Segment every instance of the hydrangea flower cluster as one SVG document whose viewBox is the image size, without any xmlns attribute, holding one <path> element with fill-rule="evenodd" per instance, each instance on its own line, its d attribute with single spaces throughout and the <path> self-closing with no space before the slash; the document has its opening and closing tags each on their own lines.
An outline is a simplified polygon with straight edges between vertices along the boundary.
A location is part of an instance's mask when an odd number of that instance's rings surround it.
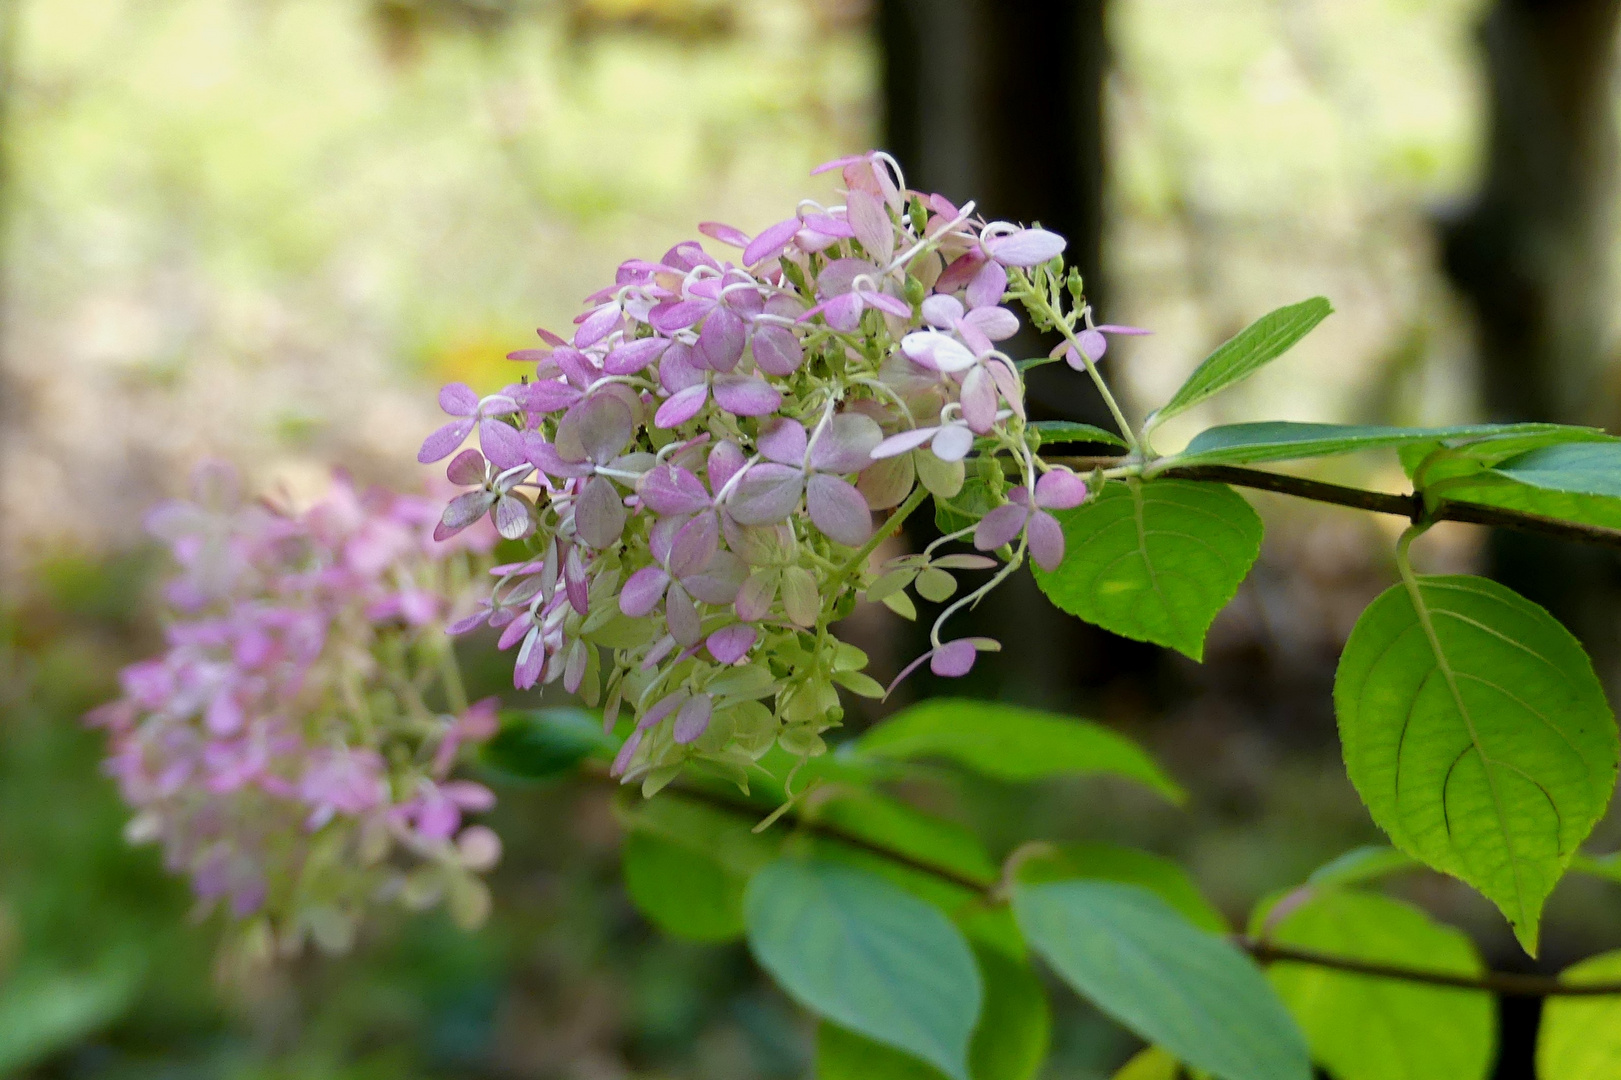
<svg viewBox="0 0 1621 1080">
<path fill-rule="evenodd" d="M 945 622 L 1031 557 L 1048 568 L 1063 559 L 1064 535 L 1049 511 L 1077 506 L 1089 495 L 1086 479 L 1038 458 L 1039 437 L 1027 426 L 1021 366 L 999 348 L 1022 324 L 1004 299 L 1018 299 L 1039 326 L 1066 334 L 1057 354 L 1089 370 L 1112 326 L 1094 327 L 1076 275 L 1063 276 L 1063 238 L 1045 230 L 983 220 L 939 195 L 908 190 L 893 158 L 877 152 L 828 163 L 845 182 L 841 205 L 801 202 L 794 215 L 752 236 L 726 224 L 704 223 L 698 231 L 732 253 L 720 259 L 695 241 L 679 243 L 655 261 L 625 261 L 612 283 L 590 296 L 570 338 L 541 329 L 542 346 L 509 354 L 535 373 L 486 397 L 459 383 L 443 388 L 439 402 L 452 419 L 423 442 L 420 462 L 448 461 L 449 480 L 468 488 L 445 508 L 436 536 L 448 537 L 488 516 L 504 538 L 528 541 L 532 557 L 502 566 L 481 611 L 450 628 L 457 634 L 487 622 L 516 653 L 516 686 L 556 681 L 603 710 L 610 729 L 627 706 L 635 720 L 612 771 L 653 792 L 695 757 L 739 779 L 775 743 L 802 757 L 822 752 L 821 733 L 842 718 L 837 688 L 879 697 L 886 691 L 863 672 L 867 657 L 827 631 L 862 595 L 916 613 L 905 590 L 942 602 L 958 591 L 953 571 L 997 570 L 993 578 L 944 609 L 923 658 L 938 675 L 963 675 L 994 640 L 941 637 Z M 870 568 L 875 546 L 929 495 L 970 522 L 920 554 Z M 984 554 L 935 554 L 941 543 L 971 539 Z"/>
<path fill-rule="evenodd" d="M 161 843 L 170 869 L 189 875 L 200 904 L 250 922 L 264 945 L 295 953 L 308 938 L 331 952 L 346 948 L 367 905 L 392 900 L 420 909 L 444 901 L 459 923 L 476 925 L 489 906 L 479 873 L 494 865 L 501 848 L 494 833 L 464 816 L 491 808 L 495 796 L 480 784 L 451 777 L 461 750 L 495 733 L 496 700 L 465 704 L 443 631 L 451 591 L 465 589 L 495 541 L 493 530 L 470 530 L 450 544 L 431 538 L 439 507 L 426 499 L 355 489 L 340 475 L 328 499 L 299 515 L 240 500 L 230 470 L 206 465 L 198 474 L 195 501 L 162 503 L 149 514 L 148 529 L 168 545 L 181 571 L 165 588 L 173 612 L 164 653 L 121 671 L 123 695 L 87 718 L 110 733 L 108 768 L 136 813 L 126 832 L 133 841 Z"/>
</svg>

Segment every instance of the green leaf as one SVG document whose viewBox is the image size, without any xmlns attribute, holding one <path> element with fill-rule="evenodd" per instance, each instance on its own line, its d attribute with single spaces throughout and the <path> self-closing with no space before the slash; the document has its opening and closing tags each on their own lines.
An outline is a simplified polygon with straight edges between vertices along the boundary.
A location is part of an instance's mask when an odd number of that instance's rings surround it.
<svg viewBox="0 0 1621 1080">
<path fill-rule="evenodd" d="M 1056 420 L 1052 421 L 1033 421 L 1026 426 L 1039 434 L 1039 446 L 1081 443 L 1101 443 L 1123 448 L 1127 446 L 1126 442 L 1117 434 L 1093 425 L 1071 421 Z"/>
<path fill-rule="evenodd" d="M 1113 1075 L 1112 1080 L 1182 1080 L 1183 1074 L 1180 1069 L 1180 1063 L 1161 1048 L 1152 1046 L 1144 1049 L 1132 1057 Z"/>
<path fill-rule="evenodd" d="M 1421 479 L 1425 486 L 1440 480 L 1490 468 L 1506 460 L 1545 446 L 1569 443 L 1617 441 L 1599 428 L 1541 423 L 1518 423 L 1501 426 L 1485 436 L 1440 439 L 1403 445 L 1399 451 L 1400 460 L 1409 477 Z"/>
<path fill-rule="evenodd" d="M 1555 434 L 1568 430 L 1585 432 L 1590 429 L 1566 429 L 1550 424 L 1482 425 L 1418 428 L 1286 422 L 1241 423 L 1210 428 L 1196 435 L 1180 453 L 1160 459 L 1153 467 L 1156 471 L 1171 467 L 1212 464 L 1243 464 L 1338 455 L 1366 450 L 1419 445 L 1438 445 L 1442 440 L 1490 438 L 1519 433 Z"/>
<path fill-rule="evenodd" d="M 937 909 L 877 877 L 834 863 L 781 859 L 762 869 L 750 883 L 744 900 L 749 942 L 756 959 L 792 997 L 825 1019 L 928 1062 L 955 1080 L 969 1080 L 968 1049 L 982 1001 L 981 979 L 971 950 L 958 929 Z"/>
<path fill-rule="evenodd" d="M 1261 520 L 1245 499 L 1224 485 L 1168 479 L 1133 481 L 1108 483 L 1096 499 L 1073 510 L 1058 512 L 1066 538 L 1066 558 L 1054 572 L 1031 568 L 1039 585 L 1059 608 L 1117 634 L 1174 648 L 1196 660 L 1201 659 L 1205 633 L 1215 616 L 1234 594 L 1258 555 L 1263 531 Z"/>
<path fill-rule="evenodd" d="M 1413 857 L 1387 845 L 1364 845 L 1344 853 L 1315 870 L 1307 879 L 1307 884 L 1321 888 L 1339 887 L 1366 882 L 1414 868 L 1420 865 Z"/>
<path fill-rule="evenodd" d="M 1150 418 L 1151 427 L 1195 405 L 1230 385 L 1244 379 L 1289 349 L 1333 311 L 1327 298 L 1317 297 L 1278 309 L 1260 318 L 1218 348 L 1203 361 L 1171 399 Z"/>
<path fill-rule="evenodd" d="M 899 760 L 933 757 L 944 758 L 995 779 L 1018 783 L 1062 775 L 1113 774 L 1144 783 L 1177 803 L 1186 797 L 1182 789 L 1161 771 L 1149 755 L 1136 744 L 1100 724 L 1005 704 L 957 698 L 935 698 L 915 705 L 878 724 L 853 743 L 851 752 L 860 757 Z"/>
<path fill-rule="evenodd" d="M 1543 1006 L 1536 1051 L 1537 1075 L 1544 1080 L 1621 1080 L 1621 996 L 1549 996 Z M 1561 981 L 1575 984 L 1621 981 L 1621 949 L 1593 956 L 1567 969 L 1560 975 Z"/>
<path fill-rule="evenodd" d="M 1036 884 L 1081 878 L 1106 880 L 1148 888 L 1198 928 L 1217 934 L 1229 933 L 1230 928 L 1226 919 L 1206 899 L 1183 867 L 1169 859 L 1144 851 L 1101 842 L 1074 842 L 1047 846 L 1051 849 L 1026 858 L 1019 866 L 1017 877 L 1022 884 Z"/>
<path fill-rule="evenodd" d="M 1603 879 L 1621 885 L 1621 851 L 1600 856 L 1595 856 L 1579 853 L 1571 861 L 1570 870 Z"/>
<path fill-rule="evenodd" d="M 1536 488 L 1581 495 L 1621 497 L 1621 442 L 1581 442 L 1542 447 L 1503 461 L 1494 468 L 1495 472 Z"/>
<path fill-rule="evenodd" d="M 82 1041 L 121 1016 L 133 1002 L 140 983 L 140 961 L 131 951 L 116 952 L 98 970 L 82 973 L 39 967 L 26 967 L 9 976 L 0 990 L 0 1075 L 11 1075 Z"/>
<path fill-rule="evenodd" d="M 1422 1077 L 1473 1080 L 1486 1077 L 1495 1055 L 1496 1009 L 1488 993 L 1361 976 L 1310 965 L 1278 961 L 1269 966 L 1268 977 L 1303 1029 L 1315 1060 L 1339 1080 L 1405 1080 Z M 1274 922 L 1266 936 L 1269 942 L 1374 963 L 1401 965 L 1466 976 L 1482 975 L 1485 967 L 1467 935 L 1431 920 L 1423 911 L 1404 903 L 1372 893 L 1332 889 L 1312 892 L 1309 899 Z M 1267 920 L 1265 909 L 1257 911 L 1252 934 Z M 1587 1075 L 1574 1071 L 1561 1076 Z"/>
<path fill-rule="evenodd" d="M 634 833 L 626 839 L 622 852 L 622 869 L 627 890 L 636 907 L 667 935 L 702 942 L 725 942 L 744 936 L 743 897 L 748 878 L 730 872 L 722 864 L 691 848 L 647 833 Z"/>
<path fill-rule="evenodd" d="M 1150 891 L 1134 886 L 1102 881 L 1071 881 L 1014 888 L 1015 915 L 1028 941 L 1072 987 L 1106 1013 L 1192 1067 L 1206 1069 L 1223 1080 L 1309 1080 L 1310 1070 L 1305 1042 L 1257 966 L 1226 940 L 1195 928 Z"/>
<path fill-rule="evenodd" d="M 1475 886 L 1501 909 L 1527 952 L 1534 955 L 1541 905 L 1608 802 L 1617 775 L 1617 728 L 1591 664 L 1577 640 L 1543 609 L 1496 583 L 1478 577 L 1419 577 L 1386 591 L 1362 614 L 1345 648 L 1336 676 L 1334 698 L 1348 773 L 1372 815 L 1400 849 Z"/>
<path fill-rule="evenodd" d="M 1033 1080 L 1046 1058 L 1051 1026 L 1050 1011 L 1044 989 L 1031 967 L 990 948 L 974 947 L 984 988 L 982 1014 L 971 1043 L 969 1056 L 971 1080 Z M 940 1080 L 942 1073 L 929 1065 L 834 1024 L 822 1023 L 817 1038 L 816 1080 Z"/>
<path fill-rule="evenodd" d="M 1548 518 L 1621 530 L 1621 499 L 1556 491 L 1524 484 L 1494 470 L 1482 470 L 1458 478 L 1430 486 L 1431 499 L 1490 506 Z"/>
<path fill-rule="evenodd" d="M 549 779 L 573 771 L 582 761 L 593 756 L 610 761 L 618 746 L 618 740 L 602 731 L 602 718 L 577 707 L 556 707 L 536 710 L 502 712 L 500 730 L 481 750 L 482 763 L 506 777 L 527 780 Z"/>
</svg>

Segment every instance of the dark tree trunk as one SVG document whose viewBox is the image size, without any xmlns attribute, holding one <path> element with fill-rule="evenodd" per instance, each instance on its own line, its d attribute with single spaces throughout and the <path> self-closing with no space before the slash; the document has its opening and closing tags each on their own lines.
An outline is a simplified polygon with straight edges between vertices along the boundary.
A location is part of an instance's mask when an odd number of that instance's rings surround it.
<svg viewBox="0 0 1621 1080">
<path fill-rule="evenodd" d="M 1068 238 L 1066 258 L 1082 270 L 1090 303 L 1103 310 L 1102 237 L 1105 160 L 1103 90 L 1107 61 L 1103 0 L 878 0 L 877 29 L 884 62 L 885 144 L 905 168 L 910 186 L 941 192 L 959 203 L 971 197 L 986 218 L 1040 223 Z M 1006 642 L 1008 650 L 981 664 L 968 686 L 948 683 L 930 688 L 926 671 L 915 691 L 971 692 L 1074 710 L 1094 703 L 1076 700 L 1077 689 L 1089 698 L 1119 679 L 1149 681 L 1159 651 L 1100 632 L 1059 612 L 1040 596 L 1028 575 L 1019 575 L 947 631 L 948 638 L 982 632 Z M 1108 412 L 1088 379 L 1061 364 L 1033 371 L 1028 391 L 1034 417 L 1077 419 L 1112 428 Z M 1028 332 L 1009 343 L 1014 357 L 1042 354 L 1053 343 Z M 931 522 L 907 526 L 915 545 L 934 537 Z M 1110 688 L 1110 697 L 1141 701 L 1145 695 Z"/>
<path fill-rule="evenodd" d="M 1608 345 L 1614 188 L 1617 175 L 1617 137 L 1610 110 L 1616 32 L 1621 0 L 1496 0 L 1480 26 L 1488 86 L 1488 140 L 1481 190 L 1473 203 L 1440 225 L 1446 271 L 1470 303 L 1477 321 L 1483 405 L 1492 420 L 1543 420 L 1618 426 L 1621 395 Z M 1612 688 L 1617 657 L 1617 562 L 1610 554 L 1501 531 L 1492 536 L 1489 549 L 1492 576 L 1547 607 L 1585 641 Z M 1537 1010 L 1504 1001 L 1498 1080 L 1532 1078 Z"/>
<path fill-rule="evenodd" d="M 1472 303 L 1479 323 L 1484 403 L 1493 418 L 1615 424 L 1618 391 L 1606 348 L 1617 138 L 1610 112 L 1616 29 L 1621 0 L 1498 0 L 1481 27 L 1489 84 L 1489 138 L 1482 189 L 1475 203 L 1442 226 L 1446 271 Z"/>
</svg>

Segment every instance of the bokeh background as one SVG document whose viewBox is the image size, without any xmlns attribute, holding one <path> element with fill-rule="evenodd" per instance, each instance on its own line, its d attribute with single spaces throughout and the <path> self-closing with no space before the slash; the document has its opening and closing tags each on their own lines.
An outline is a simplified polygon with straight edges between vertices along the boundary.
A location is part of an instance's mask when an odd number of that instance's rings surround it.
<svg viewBox="0 0 1621 1080">
<path fill-rule="evenodd" d="M 79 715 L 112 692 L 116 669 L 158 642 L 152 583 L 163 568 L 140 534 L 140 513 L 209 455 L 234 461 L 254 488 L 297 502 L 318 496 L 337 462 L 364 480 L 422 488 L 414 449 L 435 422 L 434 387 L 453 378 L 492 388 L 517 374 L 502 355 L 567 322 L 623 258 L 655 256 L 711 218 L 754 231 L 831 188 L 814 164 L 875 145 L 894 150 L 913 184 L 1065 232 L 1102 315 L 1156 331 L 1113 349 L 1104 365 L 1138 412 L 1168 394 L 1211 347 L 1266 309 L 1324 293 L 1339 312 L 1285 360 L 1165 430 L 1164 449 L 1208 423 L 1254 418 L 1411 423 L 1520 418 L 1621 425 L 1621 366 L 1615 342 L 1616 0 L 154 0 L 0 0 L 0 1076 L 281 1080 L 448 1078 L 786 1080 L 810 1074 L 811 1025 L 754 971 L 742 947 L 706 948 L 664 940 L 635 914 L 617 881 L 617 826 L 600 790 L 503 787 L 494 824 L 508 841 L 491 926 L 469 937 L 430 917 L 379 925 L 353 957 L 311 959 L 245 980 L 217 967 L 215 923 L 191 917 L 188 890 L 120 836 L 124 815 Z M 1180 858 L 1232 918 L 1349 846 L 1378 839 L 1340 768 L 1328 692 L 1339 647 L 1363 605 L 1392 579 L 1389 523 L 1257 495 L 1269 534 L 1258 568 L 1216 625 L 1203 667 L 1060 620 L 1026 582 L 984 607 L 984 628 L 1014 646 L 977 669 L 967 691 L 1100 718 L 1146 742 L 1194 795 L 1180 811 L 1103 782 L 964 789 L 949 802 L 1000 853 L 1025 836 L 1131 841 Z M 1547 604 L 1588 642 L 1613 690 L 1621 663 L 1621 596 L 1614 558 L 1444 525 L 1417 552 L 1428 567 L 1490 572 Z M 1552 898 L 1542 971 L 1621 942 L 1621 893 L 1571 880 Z M 1131 1038 L 1060 991 L 1051 1080 L 1103 1078 L 1135 1049 Z M 1495 967 L 1531 970 L 1496 914 L 1464 888 L 1425 876 L 1407 894 L 1472 932 Z M 870 611 L 848 625 L 886 675 L 911 656 L 911 630 Z M 1499 1077 L 1528 1077 L 1535 1004 L 1508 1003 Z M 1045 415 L 1101 420 L 1086 386 L 1055 376 L 1034 389 Z M 1392 460 L 1324 464 L 1313 474 L 1400 489 Z M 499 689 L 504 660 L 475 642 L 464 657 L 478 680 Z M 1621 844 L 1621 822 L 1604 823 L 1593 849 Z"/>
</svg>

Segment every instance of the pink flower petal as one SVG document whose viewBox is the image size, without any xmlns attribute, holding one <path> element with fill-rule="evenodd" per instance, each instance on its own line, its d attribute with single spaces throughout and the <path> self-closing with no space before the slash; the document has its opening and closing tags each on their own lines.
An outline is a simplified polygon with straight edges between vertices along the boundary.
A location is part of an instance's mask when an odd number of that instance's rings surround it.
<svg viewBox="0 0 1621 1080">
<path fill-rule="evenodd" d="M 449 415 L 461 417 L 473 416 L 478 410 L 478 396 L 470 387 L 463 383 L 452 383 L 446 385 L 439 390 L 438 401 L 441 409 Z"/>
<path fill-rule="evenodd" d="M 714 305 L 713 301 L 704 299 L 688 299 L 676 301 L 667 301 L 657 305 L 649 312 L 648 321 L 655 329 L 664 334 L 672 334 L 677 331 L 689 328 L 698 322 Z"/>
<path fill-rule="evenodd" d="M 715 552 L 701 572 L 683 577 L 681 583 L 689 594 L 701 602 L 718 606 L 730 605 L 734 602 L 748 572 L 747 564 L 730 552 L 723 549 Z"/>
<path fill-rule="evenodd" d="M 705 320 L 699 336 L 695 351 L 709 369 L 721 372 L 730 372 L 735 368 L 742 355 L 746 340 L 745 327 L 741 317 L 724 307 L 716 307 Z"/>
<path fill-rule="evenodd" d="M 1152 331 L 1147 329 L 1128 325 L 1108 324 L 1099 324 L 1094 328 L 1104 333 L 1131 336 L 1152 335 Z"/>
<path fill-rule="evenodd" d="M 849 411 L 833 415 L 810 451 L 810 467 L 819 471 L 842 474 L 858 472 L 870 465 L 872 452 L 883 440 L 882 430 L 872 418 L 861 413 Z"/>
<path fill-rule="evenodd" d="M 951 263 L 936 281 L 935 290 L 940 293 L 950 293 L 961 289 L 972 281 L 987 260 L 977 249 L 963 255 Z"/>
<path fill-rule="evenodd" d="M 662 357 L 658 369 L 660 384 L 663 389 L 672 394 L 688 388 L 707 383 L 707 378 L 703 369 L 695 362 L 692 347 L 683 342 L 677 341 L 671 344 Z"/>
<path fill-rule="evenodd" d="M 535 527 L 529 503 L 521 498 L 510 494 L 502 494 L 495 503 L 495 523 L 497 531 L 503 538 L 510 540 L 520 539 L 531 534 Z"/>
<path fill-rule="evenodd" d="M 804 426 L 797 421 L 786 417 L 781 417 L 765 423 L 755 442 L 761 454 L 769 460 L 783 464 L 797 466 L 803 463 L 808 438 Z"/>
<path fill-rule="evenodd" d="M 522 434 L 510 425 L 499 420 L 485 418 L 479 422 L 480 445 L 486 458 L 502 471 L 527 463 L 527 449 Z"/>
<path fill-rule="evenodd" d="M 1107 348 L 1107 340 L 1104 334 L 1096 329 L 1088 329 L 1081 332 L 1077 337 L 1080 350 L 1087 358 L 1095 362 L 1105 355 Z"/>
<path fill-rule="evenodd" d="M 683 646 L 696 645 L 702 638 L 700 616 L 690 596 L 677 582 L 667 589 L 665 609 L 667 626 L 674 639 Z"/>
<path fill-rule="evenodd" d="M 983 435 L 989 432 L 994 424 L 998 402 L 998 391 L 992 376 L 982 364 L 970 370 L 964 380 L 960 396 L 963 420 L 976 435 Z"/>
<path fill-rule="evenodd" d="M 902 432 L 884 439 L 870 453 L 870 457 L 875 460 L 890 458 L 918 448 L 936 436 L 937 428 L 925 427 Z"/>
<path fill-rule="evenodd" d="M 745 458 L 741 450 L 736 444 L 728 440 L 717 443 L 710 452 L 707 462 L 708 477 L 712 490 L 718 494 L 745 463 Z"/>
<path fill-rule="evenodd" d="M 453 453 L 461 444 L 474 426 L 474 418 L 468 418 L 449 422 L 433 432 L 424 440 L 417 457 L 419 462 L 425 464 L 439 461 Z"/>
<path fill-rule="evenodd" d="M 879 291 L 858 288 L 855 293 L 866 307 L 873 308 L 900 319 L 910 319 L 913 313 L 911 305 L 901 299 Z"/>
<path fill-rule="evenodd" d="M 851 547 L 858 547 L 870 537 L 872 532 L 871 512 L 865 500 L 854 486 L 845 481 L 829 475 L 819 473 L 809 477 L 806 488 L 806 500 L 809 516 L 818 529 L 835 542 Z"/>
<path fill-rule="evenodd" d="M 610 775 L 616 777 L 624 774 L 633 759 L 642 737 L 642 731 L 638 727 L 626 740 L 617 753 L 610 769 Z"/>
<path fill-rule="evenodd" d="M 702 409 L 708 398 L 708 385 L 700 384 L 677 392 L 662 404 L 655 415 L 654 422 L 657 427 L 665 429 L 675 428 L 691 420 Z"/>
<path fill-rule="evenodd" d="M 953 337 L 937 331 L 920 331 L 908 334 L 902 339 L 901 346 L 906 356 L 920 364 L 935 370 L 950 373 L 965 370 L 976 363 L 976 356 Z"/>
<path fill-rule="evenodd" d="M 1063 560 L 1065 549 L 1065 537 L 1061 526 L 1052 515 L 1043 510 L 1031 512 L 1027 528 L 1029 551 L 1036 564 L 1049 572 L 1057 569 Z"/>
<path fill-rule="evenodd" d="M 967 325 L 973 327 L 991 341 L 1000 341 L 1011 337 L 1017 333 L 1019 328 L 1019 321 L 1016 315 L 1007 308 L 995 305 L 975 307 L 965 315 L 963 321 Z"/>
<path fill-rule="evenodd" d="M 857 239 L 868 256 L 880 265 L 888 264 L 895 252 L 895 230 L 881 201 L 875 196 L 864 191 L 852 190 L 847 195 L 847 209 L 848 219 Z"/>
<path fill-rule="evenodd" d="M 637 571 L 625 581 L 618 599 L 619 607 L 622 613 L 633 618 L 639 618 L 650 614 L 662 599 L 670 580 L 668 574 L 659 566 L 649 566 Z"/>
<path fill-rule="evenodd" d="M 680 745 L 687 745 L 697 740 L 708 729 L 713 709 L 713 700 L 709 694 L 698 694 L 689 699 L 681 708 L 676 718 L 673 728 L 674 741 Z"/>
<path fill-rule="evenodd" d="M 611 481 L 601 476 L 595 476 L 588 480 L 575 505 L 575 531 L 583 541 L 594 549 L 602 550 L 614 544 L 622 534 L 628 513 L 619 494 Z"/>
<path fill-rule="evenodd" d="M 962 318 L 965 312 L 962 304 L 955 296 L 936 294 L 925 299 L 921 306 L 921 312 L 924 319 L 929 325 L 944 330 L 949 330 Z"/>
<path fill-rule="evenodd" d="M 779 255 L 798 231 L 801 223 L 798 218 L 794 217 L 771 226 L 759 233 L 745 248 L 742 261 L 745 266 L 753 266 L 765 260 Z"/>
<path fill-rule="evenodd" d="M 1024 528 L 1031 511 L 1025 506 L 1009 503 L 994 509 L 984 516 L 976 527 L 974 535 L 974 546 L 982 551 L 995 550 L 1014 540 Z"/>
<path fill-rule="evenodd" d="M 1035 501 L 1037 506 L 1050 510 L 1069 509 L 1079 505 L 1085 501 L 1088 491 L 1086 482 L 1070 470 L 1055 468 L 1040 476 L 1035 485 Z"/>
<path fill-rule="evenodd" d="M 767 374 L 782 377 L 789 375 L 796 371 L 803 361 L 803 348 L 797 336 L 785 328 L 772 325 L 763 325 L 756 329 L 752 343 L 753 353 L 756 365 Z"/>
<path fill-rule="evenodd" d="M 734 605 L 734 609 L 739 618 L 749 622 L 755 622 L 766 617 L 776 596 L 777 588 L 777 577 L 774 572 L 762 571 L 753 574 L 743 583 L 737 595 Z"/>
<path fill-rule="evenodd" d="M 950 462 L 961 461 L 971 451 L 974 439 L 974 433 L 963 424 L 948 424 L 939 429 L 932 442 L 931 450 L 940 460 Z"/>
<path fill-rule="evenodd" d="M 965 296 L 970 307 L 975 309 L 999 303 L 1006 292 L 1008 279 L 1006 272 L 1000 263 L 993 261 L 987 261 L 974 276 L 968 285 Z"/>
<path fill-rule="evenodd" d="M 579 349 L 584 349 L 606 338 L 620 324 L 621 314 L 618 303 L 608 303 L 599 307 L 589 314 L 579 326 L 574 337 L 574 346 Z"/>
<path fill-rule="evenodd" d="M 670 573 L 678 578 L 683 578 L 701 571 L 717 551 L 719 540 L 718 520 L 712 511 L 698 515 L 684 525 L 673 538 L 668 563 Z"/>
<path fill-rule="evenodd" d="M 758 632 L 756 628 L 745 624 L 734 624 L 713 632 L 706 640 L 706 647 L 713 658 L 723 664 L 733 664 L 743 659 L 758 639 Z"/>
<path fill-rule="evenodd" d="M 729 503 L 730 514 L 742 525 L 768 525 L 783 521 L 798 509 L 806 478 L 800 469 L 781 464 L 765 463 L 754 466 L 739 482 Z"/>
<path fill-rule="evenodd" d="M 972 641 L 967 639 L 959 639 L 944 644 L 934 651 L 930 664 L 931 671 L 937 676 L 946 677 L 960 677 L 967 674 L 972 668 L 977 656 L 977 652 Z"/>
<path fill-rule="evenodd" d="M 723 374 L 715 377 L 713 384 L 713 393 L 718 406 L 732 415 L 742 417 L 764 416 L 776 411 L 782 404 L 782 394 L 762 379 L 734 374 Z"/>
<path fill-rule="evenodd" d="M 740 230 L 732 226 L 716 222 L 701 222 L 698 227 L 700 233 L 730 246 L 741 248 L 746 248 L 749 242 L 749 237 Z"/>
<path fill-rule="evenodd" d="M 447 468 L 447 477 L 452 483 L 464 486 L 483 483 L 485 476 L 485 459 L 477 449 L 468 448 L 453 458 Z"/>
<path fill-rule="evenodd" d="M 643 370 L 660 356 L 671 345 L 667 338 L 645 338 L 622 345 L 610 351 L 604 361 L 603 369 L 607 374 L 616 376 L 631 375 Z"/>
<path fill-rule="evenodd" d="M 653 467 L 637 483 L 637 491 L 644 505 L 660 515 L 691 514 L 710 506 L 711 499 L 702 482 L 689 470 L 667 463 Z"/>
<path fill-rule="evenodd" d="M 1005 266 L 1031 267 L 1047 261 L 1062 253 L 1068 245 L 1062 236 L 1044 229 L 1027 228 L 989 239 L 983 245 L 989 256 Z"/>
</svg>

